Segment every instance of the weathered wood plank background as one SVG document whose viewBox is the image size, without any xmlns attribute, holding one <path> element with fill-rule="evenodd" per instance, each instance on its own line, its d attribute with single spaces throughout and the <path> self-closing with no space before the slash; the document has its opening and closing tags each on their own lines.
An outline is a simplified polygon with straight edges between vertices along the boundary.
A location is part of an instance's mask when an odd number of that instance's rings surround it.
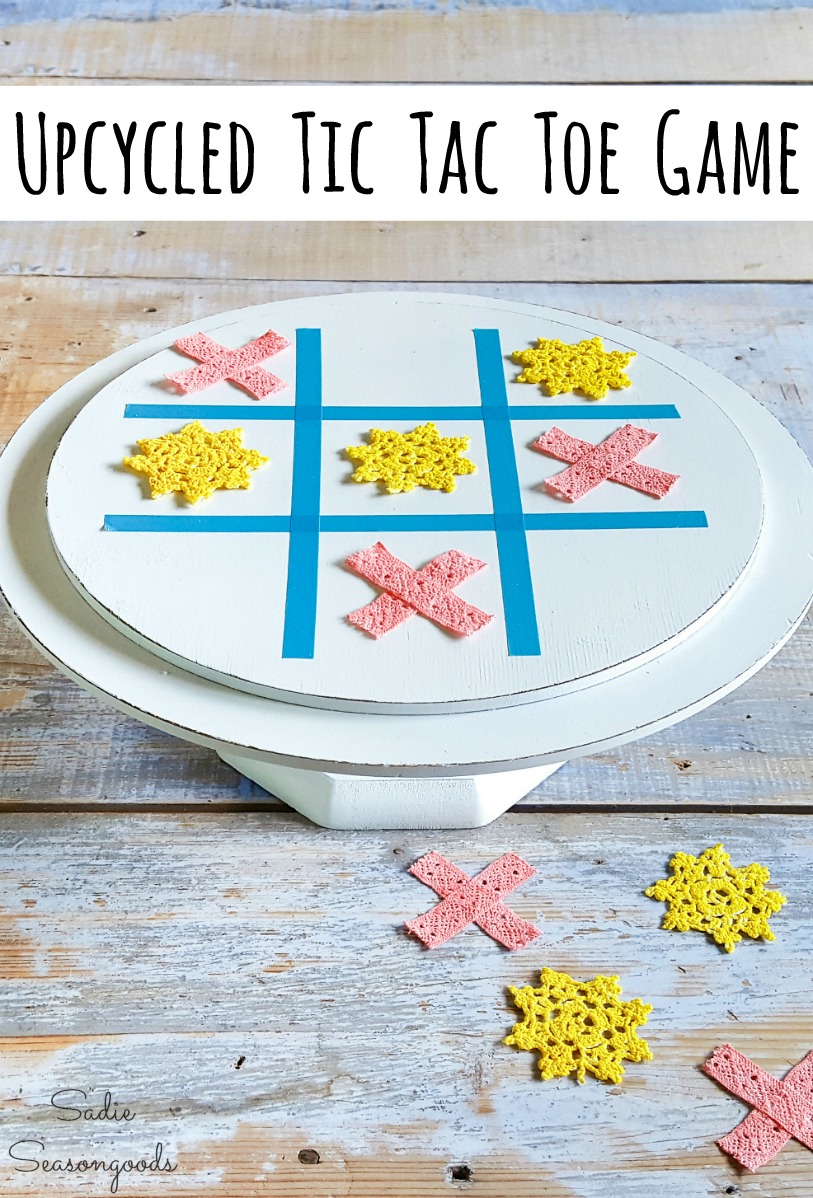
<svg viewBox="0 0 813 1198">
<path fill-rule="evenodd" d="M 713 1046 L 731 1039 L 764 1067 L 780 1074 L 809 1048 L 811 922 L 809 864 L 813 843 L 806 818 L 510 815 L 477 833 L 326 833 L 285 815 L 93 816 L 6 816 L 2 824 L 10 850 L 0 864 L 4 907 L 0 929 L 0 1015 L 4 1025 L 2 1127 L 7 1143 L 38 1138 L 48 1160 L 85 1153 L 137 1157 L 160 1140 L 179 1169 L 146 1185 L 123 1181 L 122 1193 L 321 1195 L 448 1195 L 453 1167 L 470 1169 L 473 1195 L 571 1198 L 672 1196 L 809 1194 L 812 1172 L 807 1150 L 791 1144 L 756 1177 L 741 1177 L 712 1143 L 738 1121 L 744 1109 L 697 1068 Z M 584 975 L 619 973 L 627 999 L 640 995 L 654 1007 L 645 1031 L 656 1060 L 629 1068 L 621 1086 L 539 1081 L 532 1057 L 500 1043 L 514 1021 L 506 984 L 534 984 L 542 964 Z M 662 906 L 641 895 L 676 848 L 701 848 L 709 837 L 723 837 L 737 860 L 750 859 L 756 845 L 790 902 L 774 920 L 778 942 L 742 944 L 730 957 L 702 936 L 659 931 Z M 509 956 L 473 928 L 432 954 L 402 934 L 401 922 L 432 904 L 430 894 L 405 869 L 431 845 L 472 871 L 512 848 L 539 868 L 511 904 L 524 917 L 541 921 L 543 944 Z M 137 1112 L 124 1127 L 62 1122 L 49 1102 L 56 1089 L 92 1087 Z M 9 1176 L 2 1192 L 18 1196 L 68 1192 L 66 1179 L 39 1174 Z M 319 1153 L 319 1165 L 300 1163 L 302 1149 Z"/>
<path fill-rule="evenodd" d="M 80 222 L 9 229 L 0 242 L 0 273 L 12 275 L 128 279 L 178 278 L 187 286 L 192 281 L 343 281 L 490 282 L 739 282 L 806 281 L 813 277 L 813 243 L 808 222 L 638 223 L 383 222 L 194 224 L 143 223 L 84 224 Z"/>
<path fill-rule="evenodd" d="M 406 5 L 393 0 L 385 6 L 369 0 L 370 11 L 353 11 L 318 0 L 305 12 L 285 3 L 201 13 L 179 3 L 161 19 L 150 19 L 149 4 L 142 4 L 143 21 L 85 19 L 59 22 L 35 18 L 46 15 L 52 0 L 21 0 L 24 23 L 6 26 L 0 48 L 0 74 L 10 81 L 84 80 L 253 82 L 257 81 L 406 82 L 795 82 L 809 79 L 813 13 L 804 5 L 782 8 L 774 2 L 696 12 L 662 11 L 680 4 L 621 3 L 617 12 L 608 4 L 592 12 L 553 11 L 527 4 Z"/>
<path fill-rule="evenodd" d="M 177 1171 L 120 1185 L 123 1195 L 423 1198 L 469 1192 L 489 1198 L 699 1198 L 810 1198 L 813 1155 L 792 1143 L 758 1175 L 741 1174 L 713 1144 L 745 1110 L 701 1074 L 698 1065 L 726 1038 L 779 1076 L 811 1048 L 811 836 L 805 815 L 813 799 L 813 626 L 808 622 L 766 670 L 712 709 L 655 737 L 571 764 L 498 824 L 474 833 L 329 833 L 311 827 L 203 750 L 168 738 L 109 710 L 54 672 L 4 615 L 0 623 L 0 1187 L 11 1196 L 108 1192 L 110 1177 L 15 1172 L 6 1150 L 16 1139 L 42 1140 L 39 1156 L 147 1157 L 161 1140 Z M 813 239 L 807 224 L 783 225 L 102 225 L 0 226 L 0 442 L 55 388 L 94 360 L 156 330 L 229 307 L 351 288 L 423 286 L 552 304 L 636 328 L 703 359 L 762 400 L 813 453 Z M 462 4 L 328 12 L 317 3 L 228 6 L 191 0 L 43 0 L 3 5 L 0 80 L 39 83 L 88 80 L 807 81 L 813 59 L 813 13 L 803 8 L 699 4 L 689 13 L 615 0 L 593 14 L 553 3 L 511 8 Z M 620 973 L 626 996 L 650 1001 L 651 1065 L 630 1066 L 622 1087 L 538 1081 L 531 1057 L 500 1044 L 514 1019 L 505 986 L 532 982 L 543 964 L 587 976 Z M 696 852 L 722 838 L 738 863 L 764 859 L 789 902 L 775 919 L 775 944 L 746 943 L 728 957 L 701 936 L 660 932 L 661 907 L 641 895 L 677 848 Z M 402 935 L 401 922 L 432 905 L 432 895 L 404 872 L 430 846 L 474 872 L 506 849 L 522 853 L 540 872 L 516 895 L 515 910 L 542 923 L 542 942 L 508 956 L 473 928 L 432 955 Z M 130 1105 L 137 1118 L 125 1124 L 61 1122 L 49 1097 L 71 1086 Z"/>
</svg>

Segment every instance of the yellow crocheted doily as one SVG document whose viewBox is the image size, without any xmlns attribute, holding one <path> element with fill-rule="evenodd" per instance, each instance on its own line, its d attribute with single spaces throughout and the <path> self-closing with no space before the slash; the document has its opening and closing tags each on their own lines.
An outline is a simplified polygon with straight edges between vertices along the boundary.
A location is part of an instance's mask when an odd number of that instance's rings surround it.
<svg viewBox="0 0 813 1198">
<path fill-rule="evenodd" d="M 429 422 L 403 434 L 395 431 L 373 428 L 369 430 L 369 445 L 349 447 L 344 451 L 352 460 L 360 463 L 352 475 L 355 482 L 381 482 L 390 494 L 409 492 L 417 486 L 448 492 L 455 491 L 454 475 L 467 475 L 476 472 L 476 464 L 460 456 L 468 448 L 470 437 L 445 437 L 440 435 L 435 423 Z"/>
<path fill-rule="evenodd" d="M 575 1071 L 580 1084 L 588 1072 L 599 1080 L 619 1083 L 624 1073 L 622 1061 L 639 1062 L 652 1059 L 648 1044 L 636 1034 L 636 1028 L 645 1024 L 652 1007 L 638 1000 L 619 1001 L 621 991 L 617 977 L 598 976 L 588 982 L 578 982 L 568 975 L 546 968 L 541 972 L 540 987 L 509 988 L 515 1004 L 524 1015 L 523 1022 L 515 1024 L 505 1043 L 526 1050 L 535 1050 L 540 1053 L 539 1068 L 543 1079 L 566 1077 Z"/>
<path fill-rule="evenodd" d="M 246 449 L 242 443 L 242 428 L 234 428 L 217 433 L 209 431 L 197 420 L 174 432 L 152 439 L 141 439 L 137 443 L 141 453 L 124 459 L 124 465 L 147 476 L 152 498 L 178 491 L 192 504 L 209 497 L 218 489 L 248 489 L 251 484 L 251 471 L 270 460 L 257 451 Z"/>
<path fill-rule="evenodd" d="M 680 931 L 696 930 L 707 933 L 730 953 L 744 935 L 754 938 L 775 939 L 768 920 L 787 900 L 779 891 L 766 890 L 764 885 L 770 878 L 769 870 L 759 863 L 753 863 L 741 868 L 733 867 L 721 843 L 717 844 L 697 857 L 680 852 L 670 860 L 671 877 L 659 881 L 644 892 L 647 896 L 669 904 L 662 925 L 664 929 Z"/>
<path fill-rule="evenodd" d="M 577 389 L 592 401 L 606 397 L 609 388 L 618 389 L 629 387 L 632 381 L 622 372 L 636 354 L 632 351 L 605 351 L 600 336 L 573 344 L 539 338 L 537 347 L 513 352 L 513 360 L 524 368 L 515 381 L 523 383 L 542 384 L 550 397 Z"/>
</svg>

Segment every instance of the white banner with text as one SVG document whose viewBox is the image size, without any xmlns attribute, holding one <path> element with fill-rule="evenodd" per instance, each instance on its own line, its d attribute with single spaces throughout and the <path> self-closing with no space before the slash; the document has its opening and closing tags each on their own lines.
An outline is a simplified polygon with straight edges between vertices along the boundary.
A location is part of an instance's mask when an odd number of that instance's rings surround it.
<svg viewBox="0 0 813 1198">
<path fill-rule="evenodd" d="M 636 220 L 805 220 L 813 201 L 813 87 L 805 85 L 271 85 L 9 86 L 0 87 L 0 152 L 5 163 L 0 220 L 168 220 L 178 221 L 425 220 Z"/>
</svg>

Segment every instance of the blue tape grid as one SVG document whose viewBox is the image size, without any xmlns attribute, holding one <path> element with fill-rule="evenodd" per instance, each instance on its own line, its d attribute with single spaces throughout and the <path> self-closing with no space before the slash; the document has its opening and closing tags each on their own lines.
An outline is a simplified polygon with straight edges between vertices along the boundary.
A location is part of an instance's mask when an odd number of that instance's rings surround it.
<svg viewBox="0 0 813 1198">
<path fill-rule="evenodd" d="M 660 512 L 599 512 L 587 513 L 523 514 L 523 528 L 530 531 L 597 530 L 679 528 L 704 528 L 708 526 L 705 511 L 689 510 Z M 117 532 L 262 533 L 291 532 L 291 518 L 286 516 L 107 515 L 104 521 L 104 530 Z M 320 515 L 318 528 L 320 532 L 329 532 L 496 531 L 497 523 L 494 513 L 451 515 L 392 515 L 366 516 Z"/>
<path fill-rule="evenodd" d="M 496 329 L 474 329 L 474 335 L 489 471 L 508 649 L 510 656 L 539 656 L 540 646 L 520 486 L 515 454 L 499 334 Z"/>
<path fill-rule="evenodd" d="M 312 659 L 314 655 L 318 580 L 319 532 L 490 531 L 496 536 L 509 656 L 541 654 L 526 536 L 528 531 L 700 528 L 709 526 L 704 511 L 524 513 L 511 428 L 512 420 L 584 420 L 679 419 L 679 412 L 674 405 L 521 405 L 508 402 L 499 332 L 495 329 L 473 329 L 481 399 L 480 406 L 322 406 L 321 330 L 303 328 L 296 331 L 296 391 L 294 404 L 268 406 L 185 404 L 127 404 L 124 414 L 127 419 L 294 420 L 292 503 L 290 515 L 203 516 L 191 515 L 106 515 L 103 526 L 108 531 L 170 533 L 285 533 L 290 535 L 282 657 Z M 482 420 L 485 433 L 493 513 L 470 514 L 353 516 L 320 514 L 322 425 L 324 421 L 360 420 Z"/>
<path fill-rule="evenodd" d="M 290 404 L 269 406 L 182 404 L 127 404 L 124 413 L 126 419 L 206 419 L 254 421 L 276 421 L 294 419 L 295 406 Z M 667 404 L 643 405 L 602 405 L 597 409 L 564 405 L 509 405 L 508 409 L 511 419 L 552 420 L 679 419 L 679 412 L 675 406 Z M 417 406 L 388 406 L 384 405 L 354 406 L 327 405 L 320 409 L 324 421 L 347 420 L 427 420 L 482 420 L 483 413 L 481 406 Z"/>
<path fill-rule="evenodd" d="M 296 331 L 296 400 L 294 410 L 293 470 L 286 600 L 282 658 L 313 658 L 314 652 L 318 579 L 318 561 L 320 518 L 321 450 L 322 425 L 321 414 L 322 389 L 321 330 L 303 328 Z"/>
</svg>

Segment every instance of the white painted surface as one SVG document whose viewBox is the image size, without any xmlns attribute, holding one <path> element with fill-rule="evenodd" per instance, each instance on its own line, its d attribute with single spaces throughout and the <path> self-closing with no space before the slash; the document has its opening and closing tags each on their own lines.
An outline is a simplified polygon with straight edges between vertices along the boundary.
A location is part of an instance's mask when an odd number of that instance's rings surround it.
<svg viewBox="0 0 813 1198">
<path fill-rule="evenodd" d="M 248 691 L 335 709 L 421 712 L 444 706 L 462 710 L 508 706 L 586 686 L 645 663 L 708 618 L 738 583 L 756 547 L 763 518 L 760 473 L 741 432 L 716 402 L 717 379 L 710 374 L 703 390 L 661 360 L 658 346 L 648 341 L 627 369 L 634 385 L 595 403 L 572 393 L 548 399 L 538 386 L 518 384 L 510 352 L 548 336 L 569 342 L 604 334 L 607 349 L 623 348 L 635 335 L 547 309 L 492 300 L 400 294 L 387 296 L 351 295 L 280 303 L 212 319 L 206 329 L 222 345 L 241 346 L 272 327 L 294 340 L 296 327 L 321 327 L 324 405 L 424 405 L 429 419 L 434 405 L 478 407 L 481 400 L 472 328 L 499 328 L 509 404 L 589 411 L 591 419 L 513 420 L 512 432 L 523 510 L 532 515 L 705 511 L 708 528 L 527 531 L 541 654 L 509 657 L 494 532 L 323 532 L 321 536 L 315 658 L 282 659 L 288 551 L 287 533 L 115 533 L 102 529 L 104 514 L 237 516 L 290 514 L 293 421 L 246 421 L 243 441 L 272 459 L 255 474 L 250 492 L 220 492 L 192 507 L 173 494 L 152 501 L 145 479 L 119 467 L 137 439 L 179 430 L 182 418 L 124 419 L 125 404 L 180 403 L 277 407 L 294 403 L 296 354 L 292 347 L 266 363 L 292 386 L 260 404 L 226 381 L 188 398 L 166 389 L 163 376 L 189 361 L 170 348 L 148 357 L 101 390 L 76 418 L 55 455 L 48 482 L 48 520 L 61 558 L 97 610 L 127 634 L 179 666 Z M 486 561 L 488 568 L 456 589 L 461 597 L 496 615 L 491 625 L 470 639 L 450 635 L 428 620 L 414 618 L 376 642 L 347 624 L 346 614 L 374 599 L 380 591 L 344 567 L 344 558 L 378 540 L 415 568 L 453 547 Z M 442 435 L 471 435 L 468 457 L 478 465 L 478 474 L 460 478 L 453 494 L 421 490 L 391 497 L 376 484 L 354 484 L 343 446 L 364 443 L 371 425 L 407 431 L 421 421 L 372 418 L 322 423 L 321 510 L 325 515 L 377 516 L 490 514 L 493 510 L 483 422 L 466 419 L 438 422 Z M 554 498 L 541 485 L 566 465 L 532 451 L 529 443 L 554 424 L 587 441 L 600 442 L 629 420 L 659 435 L 639 460 L 682 476 L 663 501 L 605 482 L 574 505 Z M 673 404 L 682 418 L 602 417 L 602 408 Z M 203 419 L 215 432 L 243 421 Z"/>
<path fill-rule="evenodd" d="M 290 768 L 233 753 L 222 753 L 222 759 L 244 776 L 254 781 L 317 824 L 331 829 L 453 829 L 481 827 L 491 822 L 555 772 L 563 763 L 496 773 L 427 779 L 421 778 L 366 777 Z"/>
<path fill-rule="evenodd" d="M 764 482 L 765 530 L 745 581 L 711 623 L 649 665 L 582 692 L 510 710 L 443 716 L 360 715 L 304 708 L 234 691 L 169 666 L 122 636 L 85 603 L 60 567 L 49 538 L 42 499 L 47 469 L 56 445 L 78 410 L 107 382 L 164 343 L 164 334 L 93 366 L 40 407 L 10 443 L 0 465 L 0 497 L 3 522 L 0 540 L 0 578 L 13 610 L 34 639 L 65 672 L 126 711 L 154 725 L 227 753 L 237 751 L 274 763 L 344 773 L 378 776 L 444 776 L 543 765 L 620 743 L 665 726 L 705 706 L 749 676 L 778 650 L 799 622 L 813 593 L 813 473 L 805 457 L 779 423 L 735 385 L 719 380 L 718 401 L 738 424 L 755 454 Z M 700 387 L 716 374 L 679 354 L 663 349 L 664 359 Z M 650 342 L 636 336 L 629 344 L 646 349 Z"/>
<path fill-rule="evenodd" d="M 750 682 L 689 720 L 644 737 L 578 758 L 534 793 L 536 803 L 604 809 L 690 806 L 696 809 L 806 807 L 811 803 L 809 746 L 813 745 L 809 686 L 813 626 L 809 616 L 790 641 Z M 151 807 L 194 802 L 242 809 L 246 801 L 274 802 L 220 761 L 212 750 L 160 733 L 77 687 L 43 663 L 38 651 L 25 642 L 6 613 L 0 624 L 0 654 L 5 662 L 2 760 L 5 804 L 48 804 Z M 465 294 L 487 291 L 495 296 L 582 312 L 636 329 L 682 350 L 724 374 L 759 400 L 813 457 L 813 405 L 810 326 L 811 287 L 715 285 L 668 286 L 508 284 L 493 288 L 482 284 L 445 284 L 443 289 Z M 159 257 L 165 278 L 150 281 L 95 279 L 91 287 L 83 278 L 5 278 L 4 293 L 18 315 L 5 363 L 11 388 L 0 410 L 0 435 L 5 442 L 31 411 L 67 379 L 119 347 L 185 318 L 194 319 L 241 304 L 347 290 L 344 284 L 264 284 L 233 278 L 200 286 L 172 281 L 185 267 L 177 246 L 175 255 Z M 49 257 L 49 271 L 90 271 L 90 266 Z M 7 252 L 24 260 L 25 231 L 17 228 Z M 152 225 L 144 237 L 128 241 L 148 248 L 155 234 Z M 76 314 L 79 305 L 85 326 L 77 339 Z M 116 269 L 132 274 L 129 264 L 113 258 Z M 53 229 L 50 245 L 56 255 L 60 237 Z M 351 289 L 375 291 L 379 285 L 357 284 Z M 216 273 L 225 277 L 235 273 L 221 265 Z M 141 313 L 148 299 L 156 313 Z M 57 344 L 59 355 L 43 349 Z"/>
</svg>

